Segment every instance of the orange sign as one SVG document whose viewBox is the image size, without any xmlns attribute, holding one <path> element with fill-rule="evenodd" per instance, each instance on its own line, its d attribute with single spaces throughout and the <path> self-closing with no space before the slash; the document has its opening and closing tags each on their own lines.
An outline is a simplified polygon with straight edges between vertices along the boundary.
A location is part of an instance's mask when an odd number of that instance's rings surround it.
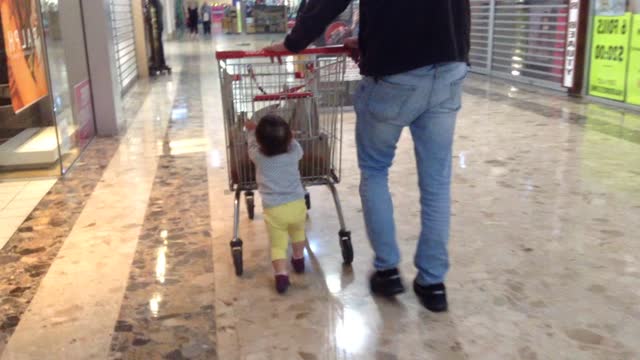
<svg viewBox="0 0 640 360">
<path fill-rule="evenodd" d="M 9 83 L 13 108 L 16 113 L 30 106 L 48 94 L 48 89 L 44 63 L 43 43 L 40 36 L 41 32 L 41 27 L 36 0 L 0 0 L 0 14 L 6 54 Z"/>
</svg>

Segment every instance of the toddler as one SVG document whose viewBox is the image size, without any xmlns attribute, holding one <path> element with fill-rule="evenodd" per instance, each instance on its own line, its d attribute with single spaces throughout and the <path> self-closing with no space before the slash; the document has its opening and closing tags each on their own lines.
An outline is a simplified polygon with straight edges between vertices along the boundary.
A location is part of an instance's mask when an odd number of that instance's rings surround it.
<svg viewBox="0 0 640 360">
<path fill-rule="evenodd" d="M 286 261 L 289 237 L 292 241 L 293 255 L 291 261 L 294 270 L 298 273 L 303 273 L 305 269 L 304 258 L 304 250 L 306 242 L 306 236 L 305 229 L 306 217 L 305 191 L 302 186 L 299 168 L 299 162 L 303 155 L 303 151 L 299 143 L 294 139 L 288 123 L 278 115 L 270 114 L 263 117 L 258 124 L 247 122 L 245 126 L 248 131 L 248 148 L 249 158 L 254 162 L 256 170 L 256 179 L 263 204 L 265 221 L 271 242 L 271 255 L 275 276 L 275 286 L 277 291 L 282 294 L 287 290 L 290 285 Z"/>
</svg>

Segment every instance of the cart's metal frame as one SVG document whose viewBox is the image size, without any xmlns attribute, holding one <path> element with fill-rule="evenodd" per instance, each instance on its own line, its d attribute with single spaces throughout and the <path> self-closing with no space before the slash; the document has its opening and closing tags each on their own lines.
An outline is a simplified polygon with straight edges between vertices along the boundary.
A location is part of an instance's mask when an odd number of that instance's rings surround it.
<svg viewBox="0 0 640 360">
<path fill-rule="evenodd" d="M 292 126 L 296 138 L 304 148 L 311 150 L 312 156 L 301 161 L 302 182 L 304 186 L 326 185 L 333 197 L 340 226 L 338 236 L 345 266 L 353 262 L 353 250 L 350 233 L 347 229 L 337 187 L 341 177 L 343 116 L 341 96 L 345 96 L 343 85 L 348 50 L 343 47 L 326 47 L 306 50 L 299 54 L 283 53 L 231 51 L 216 52 L 218 62 L 223 102 L 227 162 L 230 190 L 234 192 L 234 215 L 233 238 L 229 244 L 237 276 L 243 275 L 243 242 L 239 236 L 241 197 L 244 192 L 249 219 L 254 219 L 255 199 L 254 192 L 257 188 L 253 165 L 246 160 L 247 154 L 246 136 L 242 130 L 246 120 L 263 115 L 256 108 L 258 103 L 270 112 L 278 112 L 293 122 L 300 112 L 308 122 Z M 306 199 L 307 209 L 311 208 L 311 200 L 308 193 Z M 323 159 L 318 154 L 327 155 Z M 312 118 L 318 122 L 312 124 Z"/>
</svg>

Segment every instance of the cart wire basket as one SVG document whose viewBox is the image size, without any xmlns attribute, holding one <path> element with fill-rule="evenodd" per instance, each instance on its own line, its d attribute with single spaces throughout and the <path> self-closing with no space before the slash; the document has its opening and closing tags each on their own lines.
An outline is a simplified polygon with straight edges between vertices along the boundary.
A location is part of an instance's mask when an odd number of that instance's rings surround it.
<svg viewBox="0 0 640 360">
<path fill-rule="evenodd" d="M 257 188 L 255 169 L 248 155 L 247 134 L 244 127 L 246 121 L 258 121 L 266 114 L 276 114 L 288 121 L 296 139 L 305 152 L 299 166 L 303 187 L 319 185 L 327 185 L 333 197 L 340 226 L 338 236 L 344 263 L 349 266 L 353 260 L 353 248 L 351 240 L 351 233 L 347 230 L 336 186 L 341 180 L 343 117 L 343 97 L 349 95 L 343 83 L 349 50 L 343 47 L 325 47 L 308 49 L 296 54 L 291 53 L 231 51 L 220 51 L 216 53 L 219 71 L 226 142 L 229 189 L 235 193 L 233 238 L 230 244 L 236 275 L 240 276 L 243 272 L 243 243 L 239 236 L 239 224 L 241 197 L 244 192 L 249 219 L 254 219 L 255 200 L 254 192 Z M 307 192 L 306 199 L 307 209 L 311 208 L 311 199 Z"/>
</svg>

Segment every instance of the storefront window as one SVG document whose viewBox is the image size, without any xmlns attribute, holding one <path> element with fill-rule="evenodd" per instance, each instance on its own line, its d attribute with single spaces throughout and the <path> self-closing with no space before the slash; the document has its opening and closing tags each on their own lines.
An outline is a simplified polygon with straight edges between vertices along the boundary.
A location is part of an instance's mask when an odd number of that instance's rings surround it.
<svg viewBox="0 0 640 360">
<path fill-rule="evenodd" d="M 41 0 L 42 16 L 48 56 L 53 102 L 63 170 L 66 171 L 77 158 L 80 152 L 93 137 L 95 133 L 91 95 L 80 0 Z"/>
<path fill-rule="evenodd" d="M 640 0 L 595 0 L 594 12 L 592 20 L 589 79 L 589 95 L 636 105 L 640 105 Z"/>
<path fill-rule="evenodd" d="M 0 0 L 0 29 L 2 33 L 0 44 L 0 179 L 19 177 L 59 175 L 60 171 L 59 153 L 52 110 L 53 106 L 50 94 L 46 71 L 46 58 L 41 34 L 43 29 L 37 2 L 33 0 Z"/>
<path fill-rule="evenodd" d="M 51 176 L 57 176 L 66 171 L 95 134 L 92 104 L 80 4 L 80 0 L 0 0 L 0 90 L 0 179 Z"/>
</svg>

